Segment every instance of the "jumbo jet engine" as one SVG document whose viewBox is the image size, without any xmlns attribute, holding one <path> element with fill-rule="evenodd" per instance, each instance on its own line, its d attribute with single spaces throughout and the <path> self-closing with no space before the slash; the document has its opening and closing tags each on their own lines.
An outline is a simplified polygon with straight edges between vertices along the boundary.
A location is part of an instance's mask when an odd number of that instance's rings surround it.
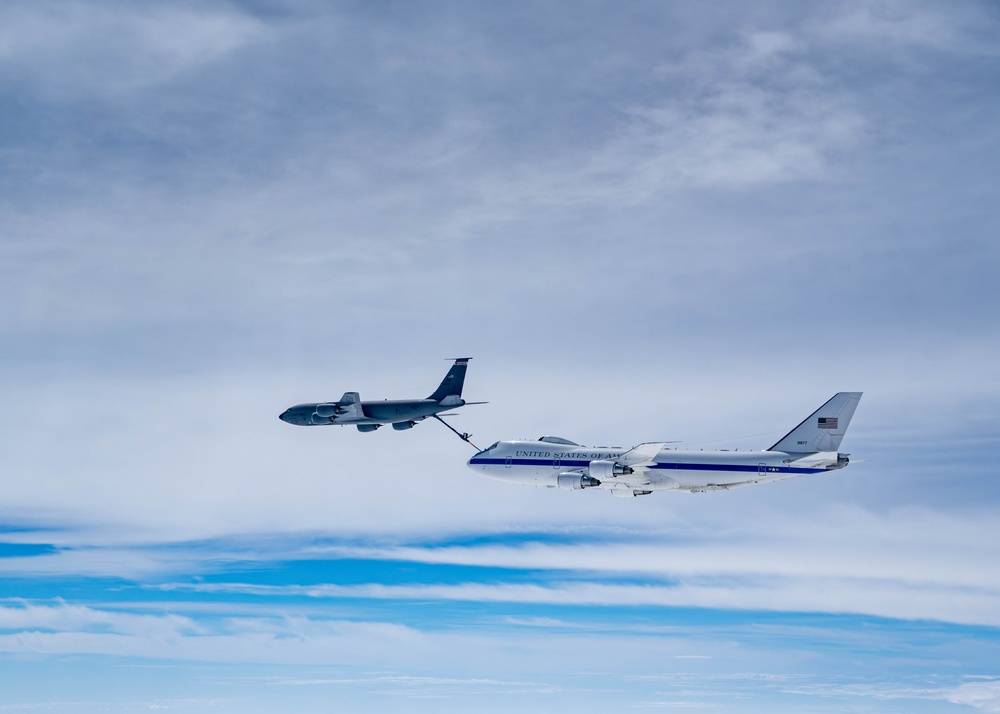
<svg viewBox="0 0 1000 714">
<path fill-rule="evenodd" d="M 594 460 L 589 463 L 588 468 L 588 472 L 589 476 L 600 481 L 615 479 L 620 476 L 629 475 L 633 473 L 633 469 L 629 467 L 610 460 Z"/>
<path fill-rule="evenodd" d="M 586 488 L 597 487 L 601 485 L 600 481 L 590 476 L 579 473 L 560 473 L 557 478 L 558 487 L 564 489 L 581 490 Z"/>
</svg>

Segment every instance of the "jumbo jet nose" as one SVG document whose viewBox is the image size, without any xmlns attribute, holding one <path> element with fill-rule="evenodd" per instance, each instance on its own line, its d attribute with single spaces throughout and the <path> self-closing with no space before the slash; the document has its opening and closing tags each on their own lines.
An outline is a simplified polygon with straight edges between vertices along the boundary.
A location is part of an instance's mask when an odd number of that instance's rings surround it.
<svg viewBox="0 0 1000 714">
<path fill-rule="evenodd" d="M 288 421 L 288 410 L 286 410 L 279 415 L 279 419 L 286 422 Z"/>
</svg>

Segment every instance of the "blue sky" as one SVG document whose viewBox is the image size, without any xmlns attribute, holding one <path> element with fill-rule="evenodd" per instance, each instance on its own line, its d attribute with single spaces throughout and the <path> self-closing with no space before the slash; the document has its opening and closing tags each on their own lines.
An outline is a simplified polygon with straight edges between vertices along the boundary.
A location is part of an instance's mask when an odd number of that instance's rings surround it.
<svg viewBox="0 0 1000 714">
<path fill-rule="evenodd" d="M 1000 408 L 997 169 L 1000 155 L 998 9 L 990 2 L 741 3 L 153 2 L 14 2 L 0 7 L 0 279 L 0 380 L 0 710 L 217 712 L 710 710 L 740 712 L 1000 712 L 1000 488 L 995 458 Z M 589 445 L 675 439 L 692 448 L 765 448 L 837 390 L 866 392 L 843 447 L 857 462 L 841 472 L 724 493 L 658 495 L 627 501 L 599 493 L 553 492 L 486 480 L 464 467 L 473 450 L 435 423 L 406 432 L 292 428 L 276 418 L 288 405 L 359 391 L 365 399 L 429 394 L 456 355 L 473 355 L 465 396 L 489 402 L 454 419 L 477 443 L 554 433 Z"/>
</svg>

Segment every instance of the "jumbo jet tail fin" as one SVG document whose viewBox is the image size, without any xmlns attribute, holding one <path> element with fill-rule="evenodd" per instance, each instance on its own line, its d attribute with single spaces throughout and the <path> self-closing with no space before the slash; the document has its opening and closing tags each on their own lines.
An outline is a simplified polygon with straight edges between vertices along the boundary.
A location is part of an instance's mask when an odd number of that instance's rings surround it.
<svg viewBox="0 0 1000 714">
<path fill-rule="evenodd" d="M 433 400 L 440 401 L 449 396 L 453 396 L 460 397 L 463 389 L 468 362 L 472 358 L 456 358 L 454 363 L 435 392 L 427 398 Z"/>
<path fill-rule="evenodd" d="M 794 429 L 767 450 L 791 453 L 813 453 L 823 451 L 837 452 L 863 392 L 839 392 Z"/>
</svg>

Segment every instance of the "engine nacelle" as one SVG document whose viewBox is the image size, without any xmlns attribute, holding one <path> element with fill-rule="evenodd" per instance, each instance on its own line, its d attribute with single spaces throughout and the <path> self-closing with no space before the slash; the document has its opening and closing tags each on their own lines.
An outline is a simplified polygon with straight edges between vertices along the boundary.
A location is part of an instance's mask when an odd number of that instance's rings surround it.
<svg viewBox="0 0 1000 714">
<path fill-rule="evenodd" d="M 620 476 L 632 474 L 634 469 L 609 460 L 596 460 L 589 463 L 588 470 L 588 475 L 600 481 L 616 478 Z"/>
<path fill-rule="evenodd" d="M 312 424 L 316 425 L 331 424 L 329 416 L 323 416 L 318 413 L 314 413 L 310 416 L 310 420 Z"/>
<path fill-rule="evenodd" d="M 417 423 L 413 421 L 405 421 L 403 422 L 398 422 L 392 424 L 393 429 L 400 431 L 412 428 Z"/>
<path fill-rule="evenodd" d="M 338 410 L 338 403 L 325 403 L 316 405 L 315 410 L 316 415 L 327 418 L 335 416 Z"/>
<path fill-rule="evenodd" d="M 379 428 L 382 424 L 359 424 L 356 425 L 359 432 L 367 433 L 368 432 L 373 432 Z"/>
<path fill-rule="evenodd" d="M 557 480 L 559 488 L 578 490 L 600 486 L 601 482 L 593 477 L 577 473 L 564 473 L 558 475 Z"/>
</svg>

